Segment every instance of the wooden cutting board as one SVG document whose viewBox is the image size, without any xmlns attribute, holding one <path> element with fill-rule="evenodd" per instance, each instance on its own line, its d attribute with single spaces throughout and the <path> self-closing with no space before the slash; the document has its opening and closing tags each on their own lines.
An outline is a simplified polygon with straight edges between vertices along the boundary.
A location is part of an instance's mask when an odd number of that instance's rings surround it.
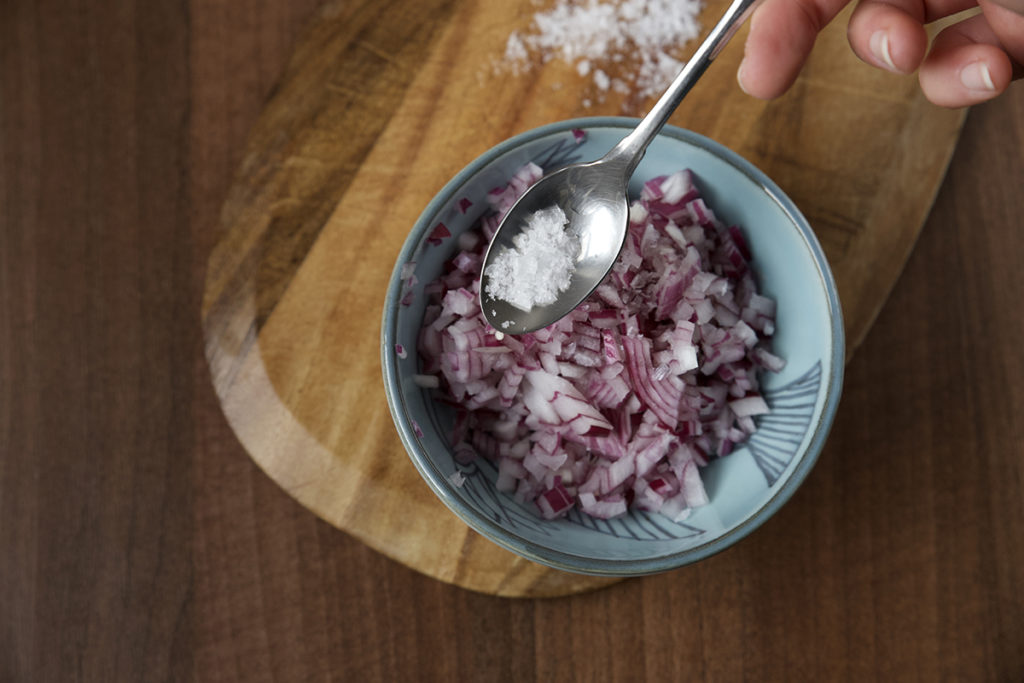
<svg viewBox="0 0 1024 683">
<path fill-rule="evenodd" d="M 477 535 L 436 500 L 409 461 L 396 435 L 385 401 L 379 361 L 379 328 L 386 283 L 403 240 L 426 203 L 458 170 L 493 145 L 523 130 L 562 119 L 592 115 L 643 115 L 652 102 L 600 92 L 570 66 L 554 60 L 517 75 L 495 73 L 510 31 L 527 27 L 537 9 L 530 0 L 396 0 L 392 2 L 355 0 L 325 4 L 294 56 L 253 132 L 240 171 L 223 208 L 221 236 L 209 259 L 202 315 L 211 377 L 228 420 L 249 454 L 269 476 L 314 513 L 392 558 L 429 575 L 475 590 L 507 596 L 557 596 L 590 589 L 613 581 L 564 573 L 524 561 Z M 746 32 L 739 34 L 689 95 L 671 121 L 724 143 L 764 170 L 793 198 L 812 223 L 834 270 L 843 307 L 850 354 L 858 347 L 898 276 L 934 199 L 965 115 L 931 106 L 919 95 L 914 78 L 886 74 L 859 63 L 846 45 L 844 17 L 821 35 L 810 63 L 791 93 L 770 104 L 742 95 L 734 78 Z M 727 2 L 711 0 L 702 14 L 702 25 L 710 27 Z"/>
</svg>

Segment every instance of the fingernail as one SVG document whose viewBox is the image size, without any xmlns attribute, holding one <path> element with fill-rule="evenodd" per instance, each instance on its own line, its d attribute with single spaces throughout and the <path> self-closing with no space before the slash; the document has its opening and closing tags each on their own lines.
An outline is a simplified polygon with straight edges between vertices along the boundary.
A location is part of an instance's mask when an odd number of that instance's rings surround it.
<svg viewBox="0 0 1024 683">
<path fill-rule="evenodd" d="M 888 34 L 886 30 L 878 30 L 869 38 L 869 48 L 876 59 L 893 72 L 899 72 L 891 57 Z"/>
<path fill-rule="evenodd" d="M 995 88 L 987 63 L 983 61 L 977 61 L 969 64 L 962 68 L 960 72 L 960 78 L 963 85 L 970 90 L 994 92 Z"/>
<path fill-rule="evenodd" d="M 743 79 L 743 75 L 746 58 L 744 57 L 741 61 L 736 74 L 738 84 L 740 88 L 744 93 L 748 95 L 750 94 L 744 84 Z"/>
</svg>

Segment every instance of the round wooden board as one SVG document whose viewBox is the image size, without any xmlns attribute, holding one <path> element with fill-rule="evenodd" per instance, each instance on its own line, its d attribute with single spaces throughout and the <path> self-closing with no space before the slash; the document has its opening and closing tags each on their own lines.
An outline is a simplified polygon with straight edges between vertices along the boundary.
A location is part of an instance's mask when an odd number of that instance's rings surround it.
<svg viewBox="0 0 1024 683">
<path fill-rule="evenodd" d="M 553 60 L 517 75 L 494 73 L 510 31 L 527 27 L 536 8 L 529 0 L 502 2 L 422 0 L 358 1 L 325 4 L 297 50 L 254 131 L 222 216 L 222 233 L 209 259 L 202 315 L 211 377 L 227 418 L 250 455 L 269 476 L 310 510 L 390 557 L 424 573 L 470 589 L 505 596 L 557 596 L 593 589 L 614 580 L 563 573 L 523 560 L 478 536 L 436 500 L 410 463 L 398 439 L 385 402 L 379 362 L 379 328 L 386 283 L 402 243 L 422 208 L 459 169 L 490 147 L 518 132 L 556 120 L 589 115 L 642 115 L 651 103 L 597 91 L 570 66 Z M 714 138 L 751 160 L 783 188 L 810 219 L 833 267 L 844 311 L 849 354 L 858 347 L 899 274 L 929 210 L 958 136 L 965 113 L 936 108 L 922 99 L 913 78 L 887 74 L 860 64 L 846 45 L 844 16 L 820 36 L 810 63 L 788 96 L 769 104 L 742 95 L 734 78 L 745 34 L 738 35 L 683 103 L 671 122 Z M 727 3 L 711 0 L 701 19 L 709 27 Z"/>
</svg>

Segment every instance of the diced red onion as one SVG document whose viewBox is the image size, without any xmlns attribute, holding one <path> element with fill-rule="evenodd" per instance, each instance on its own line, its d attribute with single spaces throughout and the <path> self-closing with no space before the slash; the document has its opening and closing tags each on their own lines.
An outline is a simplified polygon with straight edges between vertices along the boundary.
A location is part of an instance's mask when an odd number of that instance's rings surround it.
<svg viewBox="0 0 1024 683">
<path fill-rule="evenodd" d="M 435 389 L 440 387 L 440 379 L 437 375 L 423 374 L 416 374 L 413 378 L 414 383 L 421 388 L 430 389 Z"/>
<path fill-rule="evenodd" d="M 451 233 L 444 223 L 438 223 L 427 238 L 427 243 L 435 246 L 440 245 L 444 238 L 450 237 Z"/>
<path fill-rule="evenodd" d="M 401 267 L 400 276 L 402 287 L 399 297 L 400 306 L 408 306 L 412 304 L 414 293 L 414 287 L 417 283 L 418 279 L 415 273 L 416 262 L 411 261 L 406 263 Z"/>
<path fill-rule="evenodd" d="M 771 411 L 762 396 L 754 395 L 728 402 L 729 406 L 736 417 L 740 418 L 765 414 Z"/>
<path fill-rule="evenodd" d="M 437 399 L 457 407 L 452 442 L 457 463 L 484 456 L 498 464 L 497 488 L 536 505 L 541 517 L 554 520 L 575 507 L 594 517 L 609 519 L 625 513 L 631 506 L 681 520 L 708 500 L 698 472 L 710 459 L 728 454 L 755 430 L 754 418 L 769 411 L 759 389 L 757 371 L 780 371 L 785 363 L 764 346 L 774 330 L 775 302 L 757 293 L 747 244 L 738 226 L 724 226 L 701 198 L 693 174 L 688 171 L 649 180 L 631 207 L 628 235 L 620 257 L 608 277 L 585 303 L 554 325 L 519 337 L 498 332 L 486 324 L 478 304 L 482 255 L 501 216 L 542 173 L 532 163 L 519 170 L 505 187 L 494 188 L 486 198 L 493 212 L 481 217 L 478 228 L 459 236 L 459 249 L 442 276 L 423 290 L 428 299 L 418 343 L 422 372 L 415 380 L 421 387 L 438 386 Z M 427 239 L 433 244 L 448 235 L 441 223 Z"/>
</svg>

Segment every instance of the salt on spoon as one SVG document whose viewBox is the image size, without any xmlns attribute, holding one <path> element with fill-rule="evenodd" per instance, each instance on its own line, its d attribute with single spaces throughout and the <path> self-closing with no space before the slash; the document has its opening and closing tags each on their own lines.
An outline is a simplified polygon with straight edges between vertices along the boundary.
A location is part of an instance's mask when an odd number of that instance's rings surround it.
<svg viewBox="0 0 1024 683">
<path fill-rule="evenodd" d="M 579 246 L 579 240 L 564 228 L 568 221 L 562 208 L 556 205 L 527 216 L 526 226 L 513 240 L 513 248 L 504 247 L 492 260 L 485 292 L 491 297 L 505 301 L 525 312 L 529 312 L 534 306 L 546 306 L 555 302 L 558 295 L 567 289 L 570 283 Z"/>
<path fill-rule="evenodd" d="M 685 96 L 724 46 L 761 0 L 734 0 L 725 13 L 650 112 L 636 128 L 598 161 L 568 166 L 543 177 L 523 194 L 505 215 L 489 246 L 483 263 L 480 296 L 481 310 L 491 326 L 506 333 L 522 334 L 548 326 L 568 314 L 588 297 L 609 272 L 620 252 L 627 233 L 628 219 L 627 185 L 646 149 Z M 508 270 L 491 271 L 500 255 L 515 249 L 517 237 L 528 229 L 532 215 L 558 206 L 567 218 L 565 231 L 579 240 L 568 283 L 564 288 L 558 287 L 551 303 L 541 303 L 533 294 L 520 298 L 510 293 L 520 306 L 491 292 L 528 291 L 533 285 L 526 279 L 517 277 L 510 283 Z M 528 310 L 522 307 L 531 298 L 533 303 Z M 496 290 L 492 282 L 500 284 Z"/>
</svg>

